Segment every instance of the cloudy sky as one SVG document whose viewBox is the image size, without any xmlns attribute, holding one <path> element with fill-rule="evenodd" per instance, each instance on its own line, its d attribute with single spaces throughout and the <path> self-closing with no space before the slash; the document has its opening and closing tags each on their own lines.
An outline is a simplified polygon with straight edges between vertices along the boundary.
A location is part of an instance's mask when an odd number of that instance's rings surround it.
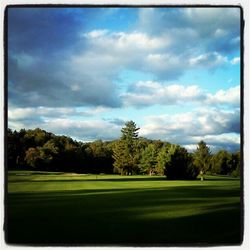
<svg viewBox="0 0 250 250">
<path fill-rule="evenodd" d="M 39 127 L 56 134 L 64 134 L 83 141 L 90 141 L 98 139 L 111 140 L 119 137 L 121 128 L 127 120 L 133 120 L 140 128 L 140 136 L 181 144 L 191 151 L 200 140 L 205 140 L 212 150 L 225 149 L 233 151 L 240 148 L 240 9 L 236 8 L 8 8 L 8 126 L 15 130 Z"/>
</svg>

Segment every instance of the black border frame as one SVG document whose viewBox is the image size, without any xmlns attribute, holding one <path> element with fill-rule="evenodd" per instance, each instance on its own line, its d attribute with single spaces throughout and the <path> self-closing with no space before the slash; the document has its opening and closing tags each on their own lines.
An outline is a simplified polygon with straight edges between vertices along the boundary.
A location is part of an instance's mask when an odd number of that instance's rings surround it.
<svg viewBox="0 0 250 250">
<path fill-rule="evenodd" d="M 5 239 L 5 243 L 11 246 L 63 246 L 68 247 L 72 246 L 97 247 L 105 247 L 109 246 L 114 247 L 206 247 L 229 246 L 238 246 L 242 244 L 244 239 L 244 205 L 245 207 L 244 198 L 244 27 L 245 25 L 243 7 L 239 4 L 228 4 L 230 5 L 222 4 L 178 4 L 138 4 L 133 4 L 10 4 L 5 6 L 4 11 L 3 37 L 4 43 L 4 98 L 4 223 L 3 227 Z M 8 242 L 8 225 L 7 221 L 8 209 L 8 177 L 7 154 L 7 145 L 8 141 L 7 137 L 8 121 L 8 10 L 12 8 L 239 8 L 240 10 L 240 167 L 241 171 L 240 176 L 240 185 L 241 193 L 240 197 L 241 213 L 240 230 L 241 235 L 239 244 L 226 244 L 220 243 L 216 244 L 196 243 L 171 243 L 161 244 L 163 243 L 155 244 L 148 243 L 130 244 L 105 244 L 101 245 L 87 244 L 76 244 L 72 243 L 58 244 L 39 243 L 35 244 L 16 244 Z"/>
</svg>

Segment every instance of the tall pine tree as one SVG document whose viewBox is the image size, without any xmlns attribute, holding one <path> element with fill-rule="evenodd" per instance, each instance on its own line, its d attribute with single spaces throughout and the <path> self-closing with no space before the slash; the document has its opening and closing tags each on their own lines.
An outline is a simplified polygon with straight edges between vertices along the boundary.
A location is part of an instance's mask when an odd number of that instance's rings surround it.
<svg viewBox="0 0 250 250">
<path fill-rule="evenodd" d="M 129 175 L 137 172 L 138 168 L 137 158 L 136 156 L 138 152 L 138 131 L 139 129 L 133 121 L 127 121 L 121 131 L 122 133 L 120 140 L 117 141 L 114 146 L 113 151 L 114 164 L 115 172 L 117 172 L 123 175 L 124 174 Z"/>
</svg>

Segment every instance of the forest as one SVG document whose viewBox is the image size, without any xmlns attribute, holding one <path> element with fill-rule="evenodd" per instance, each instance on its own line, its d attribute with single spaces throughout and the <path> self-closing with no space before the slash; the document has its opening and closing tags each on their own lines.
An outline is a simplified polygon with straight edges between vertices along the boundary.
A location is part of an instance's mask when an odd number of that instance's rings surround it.
<svg viewBox="0 0 250 250">
<path fill-rule="evenodd" d="M 121 131 L 121 138 L 111 141 L 106 141 L 98 140 L 91 142 L 83 142 L 74 140 L 69 137 L 56 135 L 39 128 L 33 129 L 22 129 L 19 131 L 8 129 L 7 134 L 7 166 L 8 170 L 24 170 L 60 172 L 90 173 L 95 174 L 110 174 L 133 175 L 143 174 L 144 175 L 166 175 L 168 179 L 196 179 L 199 174 L 203 179 L 203 174 L 213 174 L 228 175 L 236 177 L 240 175 L 240 151 L 236 152 L 229 152 L 225 150 L 220 150 L 213 154 L 204 141 L 198 142 L 197 149 L 193 152 L 189 152 L 184 147 L 161 140 L 152 140 L 145 138 L 139 136 L 139 129 L 133 121 L 127 121 Z"/>
</svg>

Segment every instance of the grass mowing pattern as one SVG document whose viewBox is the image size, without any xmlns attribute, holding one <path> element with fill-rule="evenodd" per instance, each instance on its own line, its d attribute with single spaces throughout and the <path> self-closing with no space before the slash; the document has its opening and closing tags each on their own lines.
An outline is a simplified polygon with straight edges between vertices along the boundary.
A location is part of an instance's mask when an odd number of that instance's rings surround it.
<svg viewBox="0 0 250 250">
<path fill-rule="evenodd" d="M 8 188 L 7 239 L 8 243 L 23 244 L 85 244 L 89 245 L 118 244 L 240 244 L 240 179 L 211 177 L 205 181 L 168 181 L 163 177 L 98 175 L 82 175 L 55 173 L 13 172 L 9 173 Z"/>
</svg>

